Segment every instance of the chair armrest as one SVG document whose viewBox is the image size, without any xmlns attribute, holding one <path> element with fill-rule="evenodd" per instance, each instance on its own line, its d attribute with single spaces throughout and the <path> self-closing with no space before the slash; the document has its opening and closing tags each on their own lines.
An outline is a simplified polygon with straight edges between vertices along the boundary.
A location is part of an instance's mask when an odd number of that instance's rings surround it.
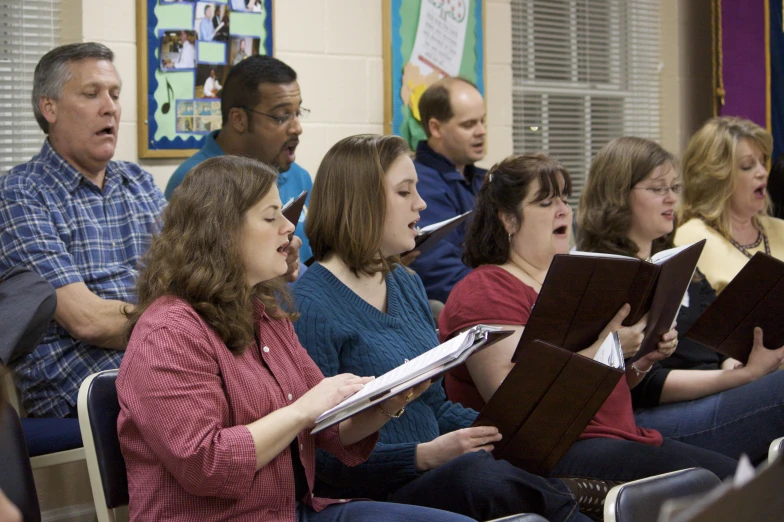
<svg viewBox="0 0 784 522">
<path fill-rule="evenodd" d="M 657 522 L 661 505 L 667 500 L 707 492 L 722 483 L 714 473 L 702 468 L 690 468 L 630 482 L 612 488 L 605 499 L 604 510 L 604 522 Z"/>
<path fill-rule="evenodd" d="M 784 450 L 784 436 L 771 442 L 768 452 L 768 462 L 773 462 Z"/>
<path fill-rule="evenodd" d="M 489 520 L 486 522 L 547 522 L 547 519 L 541 516 L 534 513 L 521 513 L 518 515 L 509 515 L 508 517 L 498 518 L 494 518 L 493 520 Z"/>
</svg>

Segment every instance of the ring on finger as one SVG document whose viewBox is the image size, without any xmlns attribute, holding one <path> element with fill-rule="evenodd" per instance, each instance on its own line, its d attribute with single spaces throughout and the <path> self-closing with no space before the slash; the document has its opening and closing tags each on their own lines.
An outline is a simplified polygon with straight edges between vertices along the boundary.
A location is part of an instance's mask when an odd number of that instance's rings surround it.
<svg viewBox="0 0 784 522">
<path fill-rule="evenodd" d="M 405 402 L 410 402 L 412 399 L 414 395 L 414 392 L 412 391 L 404 397 Z"/>
</svg>

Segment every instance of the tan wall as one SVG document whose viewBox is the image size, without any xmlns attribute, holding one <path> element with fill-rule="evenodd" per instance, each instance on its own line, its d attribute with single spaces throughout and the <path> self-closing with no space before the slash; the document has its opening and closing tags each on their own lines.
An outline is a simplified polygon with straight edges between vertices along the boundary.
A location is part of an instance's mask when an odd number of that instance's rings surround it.
<svg viewBox="0 0 784 522">
<path fill-rule="evenodd" d="M 275 0 L 275 55 L 296 69 L 303 95 L 303 105 L 313 111 L 306 122 L 297 155 L 300 164 L 314 174 L 325 152 L 338 140 L 354 133 L 383 133 L 382 0 Z M 136 19 L 136 2 L 132 0 L 65 0 L 63 23 L 65 41 L 100 41 L 116 52 L 116 64 L 123 81 L 121 101 L 123 110 L 116 158 L 138 162 L 154 174 L 157 184 L 163 188 L 180 160 L 139 160 L 137 152 Z M 482 164 L 491 164 L 512 152 L 511 69 L 511 33 L 509 0 L 488 0 L 485 26 L 489 125 L 488 156 Z"/>
<path fill-rule="evenodd" d="M 661 80 L 661 144 L 676 155 L 681 155 L 690 137 L 713 113 L 711 49 L 711 0 L 662 0 L 662 40 L 661 45 L 663 66 Z"/>
</svg>

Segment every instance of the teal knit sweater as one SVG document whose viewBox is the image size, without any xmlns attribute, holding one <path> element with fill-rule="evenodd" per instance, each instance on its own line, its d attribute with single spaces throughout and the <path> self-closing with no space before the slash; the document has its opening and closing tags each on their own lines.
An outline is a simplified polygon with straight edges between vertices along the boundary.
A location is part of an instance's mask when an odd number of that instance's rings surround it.
<svg viewBox="0 0 784 522">
<path fill-rule="evenodd" d="M 358 296 L 317 262 L 293 286 L 297 307 L 301 315 L 294 325 L 300 341 L 327 377 L 346 372 L 362 376 L 379 376 L 439 344 L 424 288 L 418 276 L 398 266 L 386 278 L 388 296 L 387 313 L 380 312 Z M 415 448 L 418 443 L 430 441 L 442 434 L 470 426 L 478 413 L 447 400 L 440 379 L 408 406 L 400 419 L 392 419 L 381 429 L 379 443 L 366 463 L 353 468 L 347 467 L 330 455 L 320 451 L 317 457 L 317 491 L 320 496 L 383 498 L 421 474 L 415 469 Z"/>
</svg>

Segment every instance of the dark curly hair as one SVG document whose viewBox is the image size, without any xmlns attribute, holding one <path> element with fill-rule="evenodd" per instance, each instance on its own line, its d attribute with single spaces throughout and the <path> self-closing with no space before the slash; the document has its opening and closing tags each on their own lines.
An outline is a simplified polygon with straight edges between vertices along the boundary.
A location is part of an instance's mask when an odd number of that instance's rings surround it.
<svg viewBox="0 0 784 522">
<path fill-rule="evenodd" d="M 487 264 L 502 264 L 508 262 L 510 247 L 508 233 L 501 218 L 501 214 L 513 216 L 518 230 L 522 222 L 522 211 L 521 204 L 527 196 L 532 182 L 538 179 L 540 187 L 534 203 L 553 197 L 569 196 L 571 192 L 571 180 L 568 171 L 556 160 L 544 153 L 531 153 L 508 157 L 490 169 L 478 194 L 473 218 L 466 234 L 463 259 L 464 263 L 472 268 Z M 561 178 L 565 186 L 560 187 Z"/>
<path fill-rule="evenodd" d="M 624 255 L 634 257 L 639 250 L 638 246 L 627 237 L 632 225 L 632 213 L 629 197 L 632 187 L 647 177 L 651 171 L 660 166 L 668 163 L 677 168 L 677 162 L 673 155 L 653 141 L 636 137 L 623 137 L 611 141 L 598 152 L 591 163 L 589 174 L 581 196 L 577 217 L 577 245 L 580 250 Z M 651 254 L 672 246 L 672 234 L 654 241 Z"/>
<path fill-rule="evenodd" d="M 206 160 L 192 169 L 172 197 L 162 216 L 163 228 L 154 238 L 148 251 L 142 259 L 137 287 L 138 305 L 127 313 L 130 323 L 129 334 L 147 308 L 157 299 L 168 294 L 188 302 L 216 332 L 233 353 L 241 354 L 254 338 L 254 299 L 261 299 L 269 316 L 280 318 L 292 317 L 279 306 L 279 300 L 285 301 L 290 311 L 290 295 L 282 277 L 263 282 L 253 287 L 248 287 L 245 268 L 241 260 L 240 232 L 247 211 L 262 199 L 276 183 L 277 173 L 271 167 L 252 159 L 236 156 L 221 156 Z"/>
</svg>

